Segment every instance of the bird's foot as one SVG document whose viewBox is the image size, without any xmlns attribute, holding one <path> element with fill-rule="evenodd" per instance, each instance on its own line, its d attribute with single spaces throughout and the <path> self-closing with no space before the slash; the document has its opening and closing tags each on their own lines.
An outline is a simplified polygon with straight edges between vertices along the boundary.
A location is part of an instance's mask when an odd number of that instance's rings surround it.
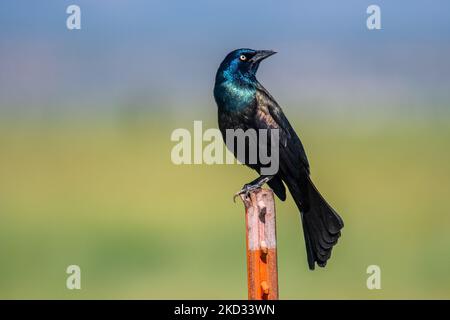
<svg viewBox="0 0 450 320">
<path fill-rule="evenodd" d="M 235 202 L 235 200 L 238 196 L 245 195 L 245 198 L 248 198 L 251 192 L 255 190 L 260 189 L 264 184 L 270 180 L 270 178 L 269 177 L 265 177 L 257 180 L 255 181 L 244 185 L 242 189 L 236 193 L 233 197 L 233 201 Z"/>
<path fill-rule="evenodd" d="M 258 185 L 245 184 L 241 190 L 234 194 L 236 195 L 233 196 L 233 200 L 235 203 L 235 200 L 238 196 L 245 195 L 245 198 L 248 198 L 250 194 L 250 192 L 260 188 L 262 187 Z"/>
</svg>

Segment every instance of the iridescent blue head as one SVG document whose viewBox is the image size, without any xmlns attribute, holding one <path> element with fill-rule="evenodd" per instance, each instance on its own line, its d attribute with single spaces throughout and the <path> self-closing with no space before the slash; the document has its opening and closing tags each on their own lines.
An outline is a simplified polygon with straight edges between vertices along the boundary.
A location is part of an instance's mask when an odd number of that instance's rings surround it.
<svg viewBox="0 0 450 320">
<path fill-rule="evenodd" d="M 231 52 L 225 57 L 218 70 L 216 77 L 216 84 L 221 82 L 237 80 L 238 81 L 252 81 L 256 80 L 256 75 L 260 62 L 266 58 L 276 53 L 275 51 L 267 50 L 255 50 L 242 48 L 244 49 L 238 49 Z"/>
<path fill-rule="evenodd" d="M 273 51 L 265 50 L 237 49 L 228 54 L 220 65 L 216 75 L 216 80 L 214 90 L 214 95 L 217 105 L 220 110 L 237 111 L 243 110 L 253 105 L 256 98 L 256 89 L 257 85 L 256 74 L 261 61 L 276 53 Z"/>
</svg>

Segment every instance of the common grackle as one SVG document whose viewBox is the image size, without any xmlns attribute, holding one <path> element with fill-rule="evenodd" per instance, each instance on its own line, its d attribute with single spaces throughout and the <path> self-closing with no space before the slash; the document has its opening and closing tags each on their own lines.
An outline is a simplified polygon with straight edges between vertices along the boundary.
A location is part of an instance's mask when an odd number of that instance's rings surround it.
<svg viewBox="0 0 450 320">
<path fill-rule="evenodd" d="M 310 179 L 309 165 L 303 145 L 278 104 L 265 88 L 256 80 L 256 75 L 260 62 L 276 52 L 265 50 L 237 49 L 228 54 L 220 65 L 216 75 L 214 91 L 214 95 L 218 108 L 218 117 L 219 127 L 225 141 L 227 129 L 257 130 L 262 129 L 270 130 L 278 129 L 279 170 L 275 175 L 262 175 L 261 170 L 264 166 L 261 161 L 249 163 L 247 156 L 242 162 L 260 174 L 258 178 L 244 186 L 238 194 L 248 193 L 266 183 L 283 202 L 286 198 L 285 184 L 292 196 L 300 212 L 303 228 L 309 268 L 314 270 L 316 262 L 319 267 L 324 267 L 331 255 L 332 248 L 337 242 L 344 224 L 342 219 L 325 200 L 318 191 Z M 235 146 L 231 151 L 236 155 L 237 150 Z M 267 139 L 267 144 L 271 143 L 271 139 Z M 248 144 L 244 148 L 249 151 Z M 246 145 L 250 140 L 245 140 Z"/>
</svg>

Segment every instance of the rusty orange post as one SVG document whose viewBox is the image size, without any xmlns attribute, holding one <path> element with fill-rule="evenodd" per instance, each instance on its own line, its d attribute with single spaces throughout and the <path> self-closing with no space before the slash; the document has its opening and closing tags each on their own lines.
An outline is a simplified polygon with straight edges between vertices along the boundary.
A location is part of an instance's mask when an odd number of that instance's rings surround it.
<svg viewBox="0 0 450 320">
<path fill-rule="evenodd" d="M 246 212 L 245 216 L 246 220 L 246 238 L 247 260 L 248 292 L 248 300 L 278 300 L 278 278 L 277 261 L 276 238 L 276 220 L 274 199 L 272 190 L 258 189 L 250 193 L 249 197 L 241 196 Z"/>
</svg>

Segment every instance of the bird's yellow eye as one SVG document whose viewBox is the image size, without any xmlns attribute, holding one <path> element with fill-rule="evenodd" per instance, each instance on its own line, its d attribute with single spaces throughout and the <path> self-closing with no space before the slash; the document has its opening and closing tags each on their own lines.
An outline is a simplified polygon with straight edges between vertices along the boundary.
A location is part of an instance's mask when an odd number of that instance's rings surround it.
<svg viewBox="0 0 450 320">
<path fill-rule="evenodd" d="M 247 59 L 248 58 L 244 55 L 240 55 L 240 60 L 242 61 L 246 61 Z"/>
</svg>

